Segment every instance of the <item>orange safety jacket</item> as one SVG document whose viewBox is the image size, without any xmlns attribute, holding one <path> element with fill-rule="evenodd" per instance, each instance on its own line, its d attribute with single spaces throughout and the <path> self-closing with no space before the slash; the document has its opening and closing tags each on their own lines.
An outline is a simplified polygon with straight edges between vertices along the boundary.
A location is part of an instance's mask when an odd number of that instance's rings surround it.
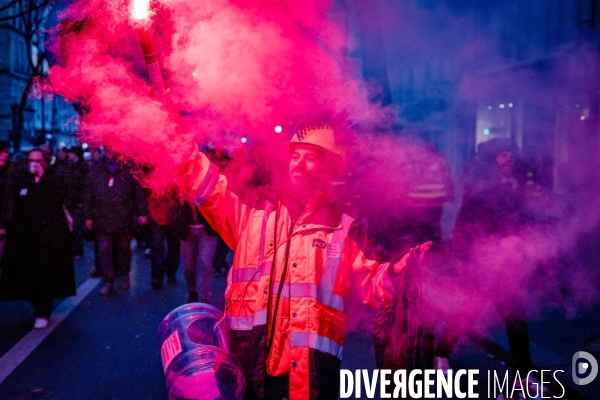
<svg viewBox="0 0 600 400">
<path fill-rule="evenodd" d="M 388 275 L 389 262 L 383 260 L 378 246 L 369 238 L 363 225 L 349 216 L 338 212 L 325 194 L 316 194 L 297 221 L 293 221 L 284 203 L 264 201 L 261 206 L 249 206 L 227 188 L 227 180 L 203 154 L 197 152 L 192 156 L 188 172 L 196 203 L 209 223 L 235 252 L 233 265 L 229 273 L 226 294 L 226 314 L 230 329 L 230 349 L 240 359 L 247 382 L 246 399 L 264 399 L 264 381 L 265 373 L 275 376 L 290 374 L 290 400 L 328 399 L 337 398 L 339 387 L 339 371 L 346 334 L 348 316 L 345 311 L 345 302 L 349 297 L 353 280 L 359 279 L 363 301 L 374 306 L 389 305 L 393 300 L 394 286 Z M 267 348 L 272 341 L 268 354 Z"/>
</svg>

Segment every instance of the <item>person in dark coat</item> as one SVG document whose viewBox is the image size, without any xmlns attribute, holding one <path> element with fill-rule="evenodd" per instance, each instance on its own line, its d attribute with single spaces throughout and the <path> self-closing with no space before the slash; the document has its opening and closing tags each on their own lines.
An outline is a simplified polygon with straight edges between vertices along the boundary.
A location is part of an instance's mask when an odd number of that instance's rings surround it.
<svg viewBox="0 0 600 400">
<path fill-rule="evenodd" d="M 129 275 L 131 266 L 131 243 L 135 230 L 136 219 L 142 226 L 148 222 L 148 205 L 144 190 L 125 165 L 119 162 L 116 154 L 109 152 L 105 160 L 91 170 L 86 181 L 85 201 L 86 219 L 86 227 L 94 233 L 97 241 L 99 252 L 98 254 L 104 282 L 99 294 L 107 295 L 114 291 L 114 282 L 117 272 L 121 278 L 121 289 L 129 289 L 130 285 Z"/>
<path fill-rule="evenodd" d="M 9 157 L 9 143 L 6 141 L 0 141 L 0 256 L 1 258 L 6 241 L 7 228 L 12 219 L 14 200 L 13 202 L 14 184 L 14 174 Z"/>
<path fill-rule="evenodd" d="M 521 150 L 512 139 L 496 138 L 482 144 L 477 158 L 468 165 L 465 172 L 465 192 L 453 233 L 453 240 L 460 257 L 464 259 L 466 267 L 465 274 L 473 274 L 473 281 L 475 285 L 482 285 L 477 281 L 476 274 L 467 268 L 481 269 L 486 272 L 486 279 L 490 279 L 489 274 L 495 273 L 494 267 L 488 259 L 484 263 L 474 255 L 473 246 L 490 246 L 482 243 L 499 243 L 506 238 L 522 235 L 534 222 L 530 214 L 525 207 L 525 187 L 524 164 Z M 506 325 L 509 346 L 513 367 L 523 378 L 533 368 L 528 330 L 526 301 L 517 292 L 510 296 L 497 296 L 490 290 L 490 297 Z M 518 276 L 502 275 L 502 279 L 496 279 L 499 293 L 506 279 L 517 279 Z M 520 268 L 520 265 L 503 265 L 502 269 L 508 271 L 512 268 Z M 501 394 L 498 399 L 505 400 L 505 395 Z M 478 286 L 478 290 L 487 290 L 483 287 Z M 531 380 L 522 384 L 531 384 Z M 515 249 L 517 256 L 519 251 Z"/>
<path fill-rule="evenodd" d="M 67 150 L 68 162 L 69 197 L 67 207 L 71 213 L 74 221 L 73 236 L 73 244 L 74 254 L 77 258 L 83 256 L 83 247 L 85 232 L 85 215 L 84 211 L 85 191 L 85 181 L 90 169 L 83 159 L 81 148 L 77 147 L 73 147 Z"/>
<path fill-rule="evenodd" d="M 149 206 L 149 213 L 151 220 L 151 287 L 156 290 L 162 287 L 165 275 L 169 283 L 176 283 L 175 275 L 179 266 L 180 260 L 180 238 L 177 232 L 177 221 L 179 217 L 181 206 L 175 195 L 168 196 L 151 193 L 148 200 Z M 165 255 L 165 245 L 167 250 Z"/>
<path fill-rule="evenodd" d="M 70 227 L 73 222 L 66 208 L 57 173 L 48 167 L 50 163 L 47 154 L 37 147 L 27 154 L 28 173 L 16 180 L 15 191 L 13 221 L 9 224 L 6 247 L 1 262 L 3 272 L 0 282 L 0 293 L 3 298 L 12 300 L 25 299 L 31 301 L 36 317 L 34 328 L 40 329 L 47 328 L 52 311 L 53 299 L 69 297 L 76 294 L 73 257 L 72 256 Z"/>
</svg>

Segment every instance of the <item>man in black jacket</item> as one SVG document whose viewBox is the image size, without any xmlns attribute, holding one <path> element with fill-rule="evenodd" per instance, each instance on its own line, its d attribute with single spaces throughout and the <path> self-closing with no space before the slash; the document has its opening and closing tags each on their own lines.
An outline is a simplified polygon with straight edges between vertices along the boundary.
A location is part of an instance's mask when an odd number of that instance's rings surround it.
<svg viewBox="0 0 600 400">
<path fill-rule="evenodd" d="M 490 298 L 506 325 L 509 348 L 512 359 L 512 366 L 520 375 L 523 385 L 532 385 L 532 378 L 524 379 L 534 367 L 532 363 L 527 320 L 527 303 L 525 298 L 527 282 L 523 280 L 527 276 L 516 272 L 526 268 L 527 257 L 517 245 L 511 248 L 511 256 L 506 258 L 481 256 L 482 251 L 486 254 L 506 252 L 506 247 L 502 247 L 499 243 L 510 243 L 511 238 L 525 237 L 535 222 L 525 206 L 525 186 L 524 163 L 521 150 L 511 138 L 496 138 L 481 144 L 478 155 L 466 168 L 464 196 L 453 233 L 453 239 L 456 249 L 465 261 L 464 274 L 470 276 L 470 284 L 483 293 L 487 293 L 485 284 L 493 281 L 494 294 Z M 508 399 L 501 393 L 496 399 L 503 400 Z M 523 287 L 519 292 L 508 288 Z M 540 390 L 547 390 L 540 385 Z"/>
<path fill-rule="evenodd" d="M 134 233 L 136 218 L 138 223 L 144 226 L 148 221 L 148 207 L 145 192 L 126 166 L 118 162 L 116 153 L 107 153 L 106 160 L 92 169 L 86 181 L 86 226 L 95 233 L 98 242 L 100 265 L 103 273 L 104 283 L 99 293 L 104 296 L 113 292 L 115 276 L 117 271 L 121 277 L 121 289 L 129 289 L 130 285 L 129 273 L 131 266 L 131 243 Z"/>
</svg>

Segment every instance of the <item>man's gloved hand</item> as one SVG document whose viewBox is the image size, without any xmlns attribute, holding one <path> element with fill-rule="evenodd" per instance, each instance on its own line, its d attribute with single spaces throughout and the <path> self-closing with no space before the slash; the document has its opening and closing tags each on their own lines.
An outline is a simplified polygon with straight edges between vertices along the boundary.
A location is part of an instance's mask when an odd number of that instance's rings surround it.
<svg viewBox="0 0 600 400">
<path fill-rule="evenodd" d="M 428 253 L 433 243 L 434 242 L 429 241 L 418 246 L 411 248 L 408 252 L 403 258 L 404 262 L 396 263 L 394 265 L 394 271 L 397 275 L 399 273 L 404 269 L 410 272 L 414 270 L 418 267 L 424 265 L 428 258 Z"/>
</svg>

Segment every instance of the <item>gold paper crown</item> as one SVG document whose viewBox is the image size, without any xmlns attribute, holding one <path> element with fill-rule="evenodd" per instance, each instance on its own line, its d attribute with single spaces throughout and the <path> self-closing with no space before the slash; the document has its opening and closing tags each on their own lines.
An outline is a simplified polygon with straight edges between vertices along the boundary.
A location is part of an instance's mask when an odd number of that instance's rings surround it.
<svg viewBox="0 0 600 400">
<path fill-rule="evenodd" d="M 320 130 L 331 130 L 333 134 L 333 129 L 330 124 L 326 123 L 322 123 L 320 124 L 312 124 L 307 126 L 297 131 L 296 135 L 301 142 L 305 136 L 306 137 L 310 132 Z"/>
<path fill-rule="evenodd" d="M 322 148 L 340 156 L 342 155 L 342 151 L 336 146 L 333 127 L 328 123 L 317 123 L 308 125 L 297 131 L 291 141 L 286 143 L 290 146 L 294 144 L 300 143 L 313 145 Z"/>
</svg>

